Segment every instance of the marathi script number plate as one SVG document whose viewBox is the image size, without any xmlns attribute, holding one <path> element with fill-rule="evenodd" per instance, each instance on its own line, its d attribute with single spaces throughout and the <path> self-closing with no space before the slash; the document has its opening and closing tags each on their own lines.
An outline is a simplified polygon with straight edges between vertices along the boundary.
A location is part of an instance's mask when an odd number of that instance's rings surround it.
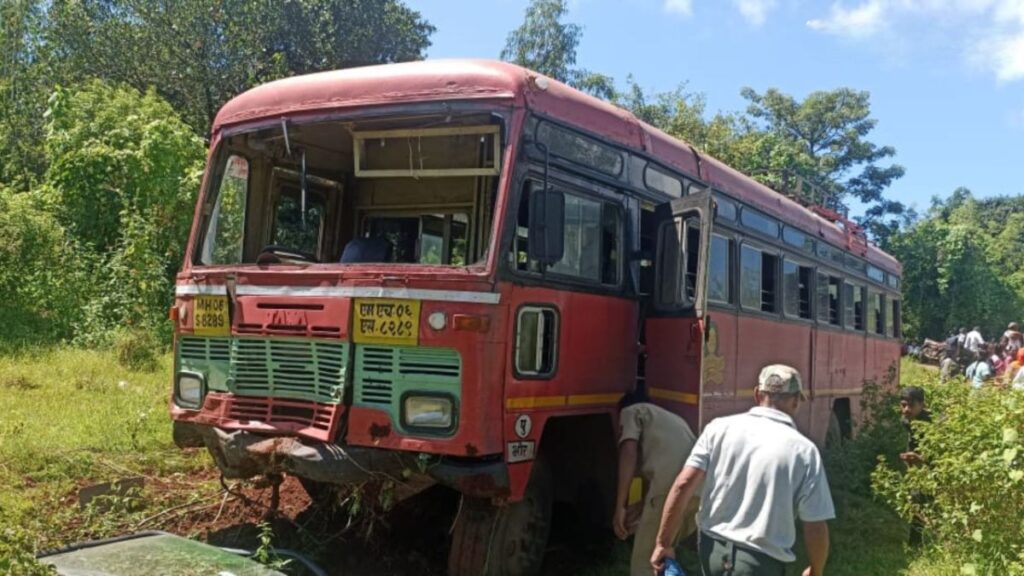
<svg viewBox="0 0 1024 576">
<path fill-rule="evenodd" d="M 195 334 L 205 336 L 230 336 L 230 321 L 228 311 L 228 300 L 226 296 L 206 296 L 200 295 L 194 300 L 193 325 Z"/>
<path fill-rule="evenodd" d="M 355 343 L 374 344 L 405 345 L 418 345 L 420 301 L 412 300 L 380 299 L 371 298 L 369 299 L 355 299 L 353 327 L 353 339 Z"/>
</svg>

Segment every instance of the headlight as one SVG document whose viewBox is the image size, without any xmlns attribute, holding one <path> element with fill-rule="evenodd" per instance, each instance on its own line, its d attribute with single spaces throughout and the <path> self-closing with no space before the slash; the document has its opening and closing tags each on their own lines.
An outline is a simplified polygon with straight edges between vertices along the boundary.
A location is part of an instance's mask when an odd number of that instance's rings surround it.
<svg viewBox="0 0 1024 576">
<path fill-rule="evenodd" d="M 412 428 L 421 428 L 441 431 L 453 428 L 454 420 L 454 406 L 453 399 L 449 396 L 410 395 L 405 397 L 403 401 L 403 419 L 405 426 Z"/>
<path fill-rule="evenodd" d="M 180 373 L 176 381 L 175 398 L 175 403 L 179 406 L 184 408 L 197 409 L 201 407 L 205 389 L 204 379 L 201 375 L 192 373 Z"/>
</svg>

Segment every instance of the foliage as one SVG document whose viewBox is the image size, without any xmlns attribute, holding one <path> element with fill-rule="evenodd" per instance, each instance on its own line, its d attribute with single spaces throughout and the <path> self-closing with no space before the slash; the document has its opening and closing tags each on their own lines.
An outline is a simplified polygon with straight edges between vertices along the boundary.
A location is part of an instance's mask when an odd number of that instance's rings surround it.
<svg viewBox="0 0 1024 576">
<path fill-rule="evenodd" d="M 56 570 L 51 566 L 43 565 L 36 560 L 32 551 L 32 545 L 30 535 L 21 528 L 16 526 L 6 526 L 0 530 L 0 573 L 10 576 L 45 576 L 56 575 Z"/>
<path fill-rule="evenodd" d="M 99 78 L 145 90 L 152 86 L 200 133 L 205 133 L 217 110 L 226 101 L 249 87 L 285 76 L 347 67 L 420 59 L 428 45 L 433 26 L 398 0 L 296 0 L 281 2 L 251 2 L 244 0 L 198 0 L 187 2 L 163 2 L 152 0 L 62 0 L 50 3 L 45 37 L 63 82 Z"/>
<path fill-rule="evenodd" d="M 510 33 L 499 58 L 512 62 L 541 73 L 599 97 L 611 99 L 615 92 L 613 80 L 607 76 L 575 67 L 578 47 L 582 34 L 582 28 L 579 24 L 563 22 L 568 10 L 566 0 L 531 0 L 521 25 Z"/>
<path fill-rule="evenodd" d="M 925 387 L 934 419 L 932 423 L 914 423 L 919 438 L 919 451 L 927 465 L 907 469 L 887 463 L 880 464 L 873 474 L 873 485 L 878 494 L 904 517 L 919 516 L 925 523 L 925 534 L 931 545 L 959 563 L 966 574 L 1024 574 L 1024 489 L 1024 392 L 1007 390 L 991 385 L 975 392 L 962 379 L 940 384 L 932 371 L 915 378 L 914 383 Z"/>
<path fill-rule="evenodd" d="M 891 380 L 886 382 L 866 381 L 860 401 L 863 420 L 853 441 L 846 441 L 825 451 L 824 455 L 831 489 L 871 497 L 871 472 L 880 457 L 890 463 L 898 462 L 898 454 L 904 450 L 906 445 L 906 433 L 899 416 L 898 387 Z"/>
<path fill-rule="evenodd" d="M 63 229 L 36 194 L 24 193 L 19 194 L 0 186 L 0 290 L 4 295 L 4 304 L 0 308 L 0 323 L 5 327 L 0 341 L 0 349 L 68 337 L 77 318 L 77 311 L 83 303 L 81 285 L 85 277 L 81 264 L 76 260 L 74 251 Z"/>
<path fill-rule="evenodd" d="M 1007 209 L 1008 199 L 976 201 L 967 189 L 956 190 L 947 202 L 935 202 L 926 217 L 890 239 L 887 249 L 903 263 L 904 331 L 909 337 L 938 339 L 956 327 L 980 325 L 989 339 L 997 339 L 1009 321 L 1024 318 L 1024 269 L 1019 256 L 1024 248 L 1024 213 Z"/>
<path fill-rule="evenodd" d="M 42 117 L 46 107 L 46 96 L 50 88 L 47 82 L 48 72 L 45 63 L 39 61 L 34 47 L 38 44 L 44 20 L 41 4 L 35 0 L 6 0 L 0 3 L 0 183 L 18 191 L 27 189 L 37 180 L 44 168 L 45 162 L 41 144 L 43 133 Z"/>
<path fill-rule="evenodd" d="M 78 335 L 80 339 L 103 335 L 120 326 L 157 327 L 171 301 L 173 278 L 183 258 L 183 250 L 188 233 L 204 155 L 204 145 L 153 90 L 143 95 L 130 88 L 113 87 L 94 80 L 78 89 L 58 89 L 52 97 L 48 117 L 46 147 L 49 164 L 43 190 L 51 208 L 79 249 L 79 257 L 92 262 L 93 296 L 86 304 Z"/>
</svg>

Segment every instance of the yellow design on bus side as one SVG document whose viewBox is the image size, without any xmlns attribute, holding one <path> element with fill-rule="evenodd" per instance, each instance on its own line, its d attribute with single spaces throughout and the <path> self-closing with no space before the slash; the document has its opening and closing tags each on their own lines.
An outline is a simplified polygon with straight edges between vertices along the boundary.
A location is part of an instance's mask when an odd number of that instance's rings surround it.
<svg viewBox="0 0 1024 576">
<path fill-rule="evenodd" d="M 200 295 L 195 298 L 193 309 L 193 331 L 196 336 L 230 336 L 230 320 L 228 312 L 228 300 L 226 296 L 220 296 Z"/>
<path fill-rule="evenodd" d="M 363 344 L 378 344 L 416 346 L 418 342 L 419 329 L 420 301 L 376 298 L 359 298 L 354 300 L 353 323 L 353 342 Z"/>
</svg>

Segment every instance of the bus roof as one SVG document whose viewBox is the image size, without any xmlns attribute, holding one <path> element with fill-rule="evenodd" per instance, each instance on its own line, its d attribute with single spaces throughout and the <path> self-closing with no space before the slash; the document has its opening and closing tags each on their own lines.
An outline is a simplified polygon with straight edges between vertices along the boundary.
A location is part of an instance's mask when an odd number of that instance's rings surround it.
<svg viewBox="0 0 1024 576">
<path fill-rule="evenodd" d="M 532 71 L 509 63 L 484 60 L 432 60 L 337 70 L 283 79 L 253 88 L 226 103 L 217 114 L 213 126 L 214 134 L 225 127 L 268 118 L 384 104 L 463 100 L 494 100 L 528 108 L 647 155 L 686 174 L 699 179 L 743 202 L 841 247 L 846 247 L 846 236 L 839 226 L 798 203 L 683 142 L 641 121 L 629 112 Z M 891 272 L 902 273 L 902 268 L 897 259 L 870 244 L 865 255 L 868 261 Z"/>
</svg>

